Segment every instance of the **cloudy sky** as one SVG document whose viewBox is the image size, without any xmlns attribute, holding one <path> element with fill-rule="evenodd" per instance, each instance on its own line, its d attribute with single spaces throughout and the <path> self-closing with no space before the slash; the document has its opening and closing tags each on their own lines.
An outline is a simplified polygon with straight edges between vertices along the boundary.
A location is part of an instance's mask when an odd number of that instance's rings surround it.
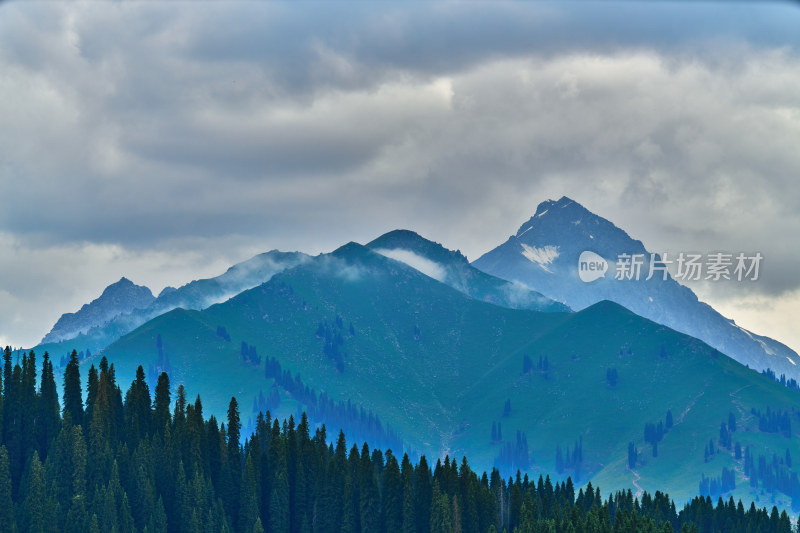
<svg viewBox="0 0 800 533">
<path fill-rule="evenodd" d="M 228 265 L 269 249 L 327 252 L 350 240 L 365 242 L 393 228 L 409 228 L 475 259 L 513 234 L 543 200 L 567 195 L 619 225 L 653 251 L 759 251 L 765 256 L 759 283 L 695 286 L 700 296 L 743 325 L 800 349 L 800 246 L 800 8 L 797 3 L 515 2 L 328 2 L 156 3 L 0 3 L 0 344 L 35 344 L 63 312 L 77 309 L 123 275 L 158 292 L 162 287 L 222 273 Z"/>
</svg>

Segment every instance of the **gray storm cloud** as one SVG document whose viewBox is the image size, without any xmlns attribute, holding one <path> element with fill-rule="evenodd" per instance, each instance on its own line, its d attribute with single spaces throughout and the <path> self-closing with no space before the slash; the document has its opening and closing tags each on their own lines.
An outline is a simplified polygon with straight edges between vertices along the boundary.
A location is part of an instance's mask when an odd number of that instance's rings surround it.
<svg viewBox="0 0 800 533">
<path fill-rule="evenodd" d="M 543 3 L 394 5 L 382 10 L 369 5 L 335 3 L 300 6 L 273 2 L 221 4 L 5 4 L 0 7 L 0 158 L 0 236 L 10 252 L 0 256 L 0 304 L 15 311 L 0 318 L 0 341 L 21 343 L 46 331 L 58 315 L 94 298 L 101 290 L 96 272 L 107 273 L 110 282 L 124 275 L 155 290 L 216 273 L 267 248 L 325 252 L 351 240 L 365 242 L 388 230 L 405 226 L 474 258 L 503 241 L 546 199 L 567 195 L 614 222 L 655 251 L 760 251 L 765 257 L 762 281 L 749 286 L 719 284 L 700 287 L 714 301 L 778 301 L 789 307 L 800 286 L 795 272 L 800 252 L 791 244 L 800 230 L 800 154 L 800 62 L 798 58 L 797 9 L 782 4 L 760 8 L 621 4 L 606 8 L 588 2 L 572 8 Z"/>
</svg>

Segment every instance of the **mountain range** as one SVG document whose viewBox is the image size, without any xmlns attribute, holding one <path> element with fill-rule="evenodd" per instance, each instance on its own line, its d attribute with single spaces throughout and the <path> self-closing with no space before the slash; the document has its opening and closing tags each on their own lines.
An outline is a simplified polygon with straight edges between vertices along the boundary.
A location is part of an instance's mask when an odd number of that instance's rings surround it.
<svg viewBox="0 0 800 533">
<path fill-rule="evenodd" d="M 667 487 L 679 501 L 700 492 L 756 501 L 767 496 L 783 507 L 800 502 L 800 488 L 790 457 L 800 455 L 800 444 L 791 426 L 800 412 L 799 394 L 752 370 L 765 367 L 782 370 L 773 354 L 755 351 L 746 358 L 723 351 L 668 324 L 682 306 L 712 332 L 739 330 L 731 322 L 702 314 L 704 308 L 690 291 L 673 280 L 622 284 L 605 278 L 586 285 L 576 276 L 577 254 L 586 248 L 606 258 L 625 251 L 646 253 L 642 244 L 567 198 L 539 205 L 535 216 L 510 240 L 471 265 L 464 256 L 407 230 L 393 231 L 365 245 L 353 243 L 317 257 L 271 252 L 234 267 L 221 276 L 164 291 L 146 308 L 127 311 L 73 339 L 38 347 L 54 353 L 96 342 L 84 365 L 95 364 L 105 355 L 114 365 L 120 384 L 127 385 L 139 364 L 145 365 L 151 385 L 162 369 L 191 393 L 202 390 L 204 410 L 223 419 L 231 396 L 238 397 L 245 420 L 266 409 L 281 417 L 307 410 L 314 424 L 324 423 L 377 445 L 435 457 L 468 455 L 481 469 L 496 466 L 507 476 L 517 471 L 567 476 L 613 488 L 653 489 Z M 632 307 L 643 298 L 653 306 L 652 319 Z"/>
<path fill-rule="evenodd" d="M 353 242 L 272 277 L 268 282 L 199 312 L 175 309 L 151 321 L 107 347 L 102 353 L 115 363 L 118 376 L 132 376 L 138 363 L 154 365 L 169 359 L 174 380 L 192 390 L 204 390 L 203 408 L 222 417 L 232 394 L 255 415 L 264 397 L 272 413 L 284 416 L 307 409 L 315 423 L 327 422 L 334 405 L 354 406 L 356 416 L 337 415 L 338 426 L 361 440 L 364 416 L 376 417 L 385 431 L 370 440 L 434 457 L 467 455 L 481 468 L 499 467 L 507 476 L 520 469 L 533 475 L 556 472 L 611 487 L 666 487 L 679 499 L 695 494 L 702 479 L 721 479 L 725 471 L 742 470 L 733 450 L 734 440 L 756 458 L 800 454 L 800 442 L 789 427 L 787 436 L 760 423 L 767 416 L 795 417 L 800 407 L 797 393 L 749 369 L 702 342 L 638 316 L 618 304 L 606 300 L 576 312 L 546 312 L 506 308 L 476 300 L 406 265 Z M 732 494 L 752 500 L 747 478 L 741 476 Z M 720 440 L 721 424 L 727 428 L 732 416 L 736 427 L 728 441 Z M 638 451 L 631 465 L 628 461 L 628 445 Z M 788 495 L 776 494 L 776 500 L 788 505 Z M 644 440 L 650 424 L 654 435 Z M 711 442 L 713 456 L 705 455 Z"/>
</svg>

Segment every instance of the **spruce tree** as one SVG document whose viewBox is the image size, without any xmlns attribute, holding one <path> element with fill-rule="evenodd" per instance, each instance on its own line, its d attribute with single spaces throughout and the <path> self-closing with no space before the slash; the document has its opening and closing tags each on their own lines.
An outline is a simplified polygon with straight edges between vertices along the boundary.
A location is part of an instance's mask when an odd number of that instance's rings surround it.
<svg viewBox="0 0 800 533">
<path fill-rule="evenodd" d="M 167 533 L 167 516 L 165 511 L 163 502 L 161 496 L 159 498 L 148 523 L 147 527 L 151 533 Z"/>
<path fill-rule="evenodd" d="M 146 382 L 143 368 L 140 364 L 137 369 L 136 374 L 136 378 L 125 395 L 124 414 L 125 428 L 131 447 L 135 448 L 139 440 L 146 436 L 150 432 L 151 412 L 151 401 L 149 387 Z"/>
<path fill-rule="evenodd" d="M 459 498 L 457 493 L 452 495 L 452 529 L 453 533 L 462 533 L 461 505 L 459 505 Z"/>
<path fill-rule="evenodd" d="M 232 397 L 228 408 L 227 415 L 228 425 L 227 423 L 228 446 L 228 452 L 230 457 L 238 457 L 239 455 L 240 437 L 241 427 L 238 403 L 235 397 Z"/>
<path fill-rule="evenodd" d="M 91 364 L 88 374 L 87 385 L 87 395 L 86 406 L 83 418 L 83 428 L 85 433 L 88 434 L 90 424 L 92 422 L 94 406 L 96 401 L 99 385 L 99 377 L 97 369 Z"/>
<path fill-rule="evenodd" d="M 270 497 L 270 503 L 269 514 L 270 526 L 269 531 L 276 533 L 289 533 L 289 523 L 290 519 L 289 512 L 289 487 L 284 464 L 281 465 L 275 479 Z"/>
<path fill-rule="evenodd" d="M 290 520 L 290 530 L 294 533 L 296 533 L 299 528 L 301 517 L 304 511 L 302 504 L 303 496 L 298 493 L 298 488 L 300 492 L 305 491 L 305 484 L 301 487 L 297 487 L 298 454 L 297 433 L 295 427 L 294 417 L 290 414 L 284 434 L 286 445 L 286 458 L 287 480 L 289 484 Z"/>
<path fill-rule="evenodd" d="M 430 522 L 430 533 L 453 533 L 453 529 L 452 508 L 447 493 L 440 491 L 438 480 L 434 480 L 432 492 L 432 496 Z"/>
<path fill-rule="evenodd" d="M 107 371 L 102 371 L 93 393 L 90 389 L 90 396 L 94 397 L 87 414 L 91 413 L 91 418 L 88 423 L 88 434 L 87 438 L 88 460 L 87 479 L 89 487 L 93 490 L 95 487 L 103 485 L 105 480 L 109 479 L 113 458 L 113 453 L 111 447 L 114 443 L 112 438 L 111 417 L 107 375 Z M 97 514 L 101 527 L 104 523 L 102 514 Z M 90 379 L 93 371 L 90 368 Z"/>
<path fill-rule="evenodd" d="M 536 524 L 533 515 L 532 509 L 527 504 L 529 500 L 526 500 L 523 504 L 521 510 L 521 519 L 520 526 L 517 533 L 535 533 Z M 592 529 L 592 531 L 596 531 L 598 529 Z"/>
<path fill-rule="evenodd" d="M 186 421 L 184 429 L 185 443 L 183 447 L 184 455 L 184 460 L 191 469 L 195 470 L 200 467 L 206 467 L 208 460 L 208 453 L 207 442 L 205 438 L 205 430 L 202 415 L 203 409 L 201 400 L 198 394 L 194 404 L 187 407 L 187 412 Z"/>
<path fill-rule="evenodd" d="M 415 500 L 413 482 L 411 476 L 403 476 L 403 489 L 402 512 L 402 533 L 417 533 L 417 522 Z M 407 459 L 407 455 L 404 458 L 404 464 Z"/>
<path fill-rule="evenodd" d="M 258 495 L 256 481 L 256 471 L 253 462 L 252 453 L 248 453 L 245 462 L 245 466 L 242 476 L 240 500 L 240 507 L 239 526 L 240 530 L 249 532 L 253 530 L 257 521 L 260 519 L 258 503 Z"/>
<path fill-rule="evenodd" d="M 238 404 L 234 396 L 232 397 L 228 407 L 227 446 L 227 465 L 225 498 L 226 508 L 227 512 L 231 515 L 234 520 L 233 525 L 237 526 L 240 495 L 240 487 L 242 472 L 240 445 L 240 439 L 241 425 Z"/>
<path fill-rule="evenodd" d="M 89 533 L 100 533 L 100 529 L 99 522 L 98 518 L 96 514 L 93 514 L 91 518 L 89 530 Z"/>
<path fill-rule="evenodd" d="M 360 522 L 362 531 L 378 531 L 380 523 L 380 497 L 368 446 L 365 442 L 362 448 L 360 470 L 359 474 L 360 496 Z"/>
<path fill-rule="evenodd" d="M 575 497 L 573 481 L 572 481 L 571 477 L 568 477 L 566 482 L 565 489 L 565 494 L 566 500 L 569 506 L 572 506 L 574 503 L 574 497 Z"/>
<path fill-rule="evenodd" d="M 3 391 L 4 400 L 8 401 L 8 397 L 11 391 L 9 386 L 11 382 L 12 374 L 12 354 L 10 346 L 6 346 L 3 355 L 4 366 L 3 373 L 3 382 L 4 386 Z"/>
<path fill-rule="evenodd" d="M 12 498 L 12 490 L 10 466 L 8 452 L 5 446 L 0 446 L 0 524 L 5 524 L 7 529 L 10 533 L 15 530 L 14 504 Z"/>
<path fill-rule="evenodd" d="M 396 459 L 389 449 L 387 450 L 386 457 L 386 464 L 383 476 L 382 505 L 383 529 L 386 533 L 400 533 L 402 525 L 403 488 L 401 479 L 399 466 Z"/>
<path fill-rule="evenodd" d="M 0 444 L 3 440 L 3 430 L 4 426 L 3 421 L 4 416 L 3 399 L 3 393 L 2 395 L 3 387 L 3 380 L 2 373 L 0 373 Z"/>
<path fill-rule="evenodd" d="M 186 414 L 186 407 L 187 403 L 185 387 L 182 384 L 178 386 L 176 399 L 173 416 L 173 424 L 175 429 L 182 427 Z"/>
<path fill-rule="evenodd" d="M 421 456 L 418 464 L 415 468 L 416 492 L 416 500 L 415 505 L 417 517 L 417 533 L 423 533 L 429 529 L 432 497 L 431 473 L 425 456 Z"/>
<path fill-rule="evenodd" d="M 30 449 L 38 449 L 37 442 L 36 427 L 36 419 L 39 414 L 38 403 L 38 399 L 36 391 L 36 356 L 32 349 L 27 356 L 23 355 L 23 360 L 21 378 L 21 387 L 19 399 L 20 425 L 20 441 L 21 445 L 19 459 L 24 462 L 24 456 Z"/>
<path fill-rule="evenodd" d="M 88 518 L 87 511 L 87 488 L 86 484 L 87 454 L 86 443 L 82 432 L 79 426 L 64 427 L 65 438 L 68 438 L 68 458 L 71 469 L 70 475 L 71 487 L 69 503 L 65 524 L 68 532 L 80 533 L 86 530 Z M 62 506 L 67 505 L 62 501 Z"/>
<path fill-rule="evenodd" d="M 0 425 L 0 443 L 5 442 L 7 446 L 11 446 L 12 435 L 16 414 L 17 397 L 14 393 L 14 383 L 12 365 L 12 353 L 10 347 L 6 346 L 3 355 L 4 366 L 2 383 L 3 385 L 3 412 L 2 425 Z M 13 463 L 14 455 L 13 450 L 8 449 L 9 461 Z M 14 474 L 14 469 L 12 465 L 12 477 Z"/>
<path fill-rule="evenodd" d="M 52 362 L 49 358 L 49 354 L 45 352 L 43 359 L 39 398 L 38 399 L 38 415 L 36 420 L 37 430 L 37 445 L 42 459 L 46 459 L 51 442 L 55 439 L 59 431 L 61 422 L 59 404 Z"/>
<path fill-rule="evenodd" d="M 110 438 L 115 443 L 122 438 L 124 430 L 124 408 L 121 389 L 116 383 L 114 363 L 109 366 L 107 374 L 107 382 L 109 399 L 110 415 L 109 421 L 110 427 Z"/>
<path fill-rule="evenodd" d="M 341 533 L 358 533 L 355 511 L 354 492 L 351 476 L 346 474 L 344 489 L 342 496 L 342 518 Z"/>
<path fill-rule="evenodd" d="M 46 503 L 45 478 L 44 468 L 39 458 L 38 452 L 34 451 L 33 457 L 30 466 L 27 489 L 25 495 L 22 505 L 22 522 L 26 531 L 35 532 L 43 532 L 49 529 L 45 508 Z"/>
<path fill-rule="evenodd" d="M 214 486 L 219 487 L 222 473 L 222 455 L 223 445 L 219 429 L 216 418 L 212 415 L 206 424 L 206 448 L 208 451 L 208 468 L 211 481 Z"/>
<path fill-rule="evenodd" d="M 63 379 L 64 411 L 65 416 L 69 412 L 73 425 L 83 425 L 83 413 L 84 415 L 78 355 L 76 350 L 73 350 L 64 371 Z"/>
<path fill-rule="evenodd" d="M 167 501 L 168 523 L 188 525 L 191 519 L 191 515 L 192 511 L 188 484 L 185 469 L 182 461 L 179 461 L 177 467 L 177 473 L 174 486 L 175 487 L 174 496 L 171 502 Z"/>
<path fill-rule="evenodd" d="M 153 409 L 153 422 L 154 430 L 160 433 L 164 431 L 165 425 L 169 422 L 170 416 L 169 407 L 171 399 L 170 386 L 169 378 L 166 372 L 163 372 L 159 375 L 156 387 Z"/>
<path fill-rule="evenodd" d="M 10 378 L 5 381 L 4 387 L 8 393 L 8 397 L 4 399 L 4 435 L 3 440 L 8 451 L 12 483 L 12 494 L 17 495 L 24 465 L 24 457 L 25 449 L 23 429 L 22 404 L 21 395 L 22 371 L 19 364 L 15 364 Z"/>
<path fill-rule="evenodd" d="M 140 530 L 144 528 L 148 524 L 155 509 L 156 505 L 155 496 L 156 498 L 155 490 L 143 463 L 148 459 L 139 453 L 145 446 L 140 446 L 134 454 L 133 489 L 131 493 L 131 511 L 136 527 Z"/>
</svg>

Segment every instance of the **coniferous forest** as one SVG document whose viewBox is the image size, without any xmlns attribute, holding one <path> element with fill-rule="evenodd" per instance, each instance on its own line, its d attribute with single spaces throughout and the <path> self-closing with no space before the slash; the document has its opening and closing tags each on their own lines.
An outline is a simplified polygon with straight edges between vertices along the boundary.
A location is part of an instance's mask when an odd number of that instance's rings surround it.
<svg viewBox="0 0 800 533">
<path fill-rule="evenodd" d="M 254 435 L 242 437 L 238 402 L 232 397 L 225 422 L 204 417 L 200 396 L 190 402 L 182 385 L 172 392 L 167 372 L 159 375 L 152 395 L 142 366 L 124 394 L 116 380 L 114 366 L 104 359 L 88 369 L 85 387 L 77 353 L 73 353 L 63 374 L 63 398 L 59 400 L 52 363 L 45 352 L 39 368 L 33 351 L 15 361 L 9 348 L 4 351 L 0 405 L 0 532 L 256 532 L 271 531 L 283 533 L 342 532 L 462 533 L 509 532 L 765 532 L 787 533 L 795 531 L 787 514 L 734 502 L 697 497 L 678 510 L 666 493 L 633 495 L 629 489 L 604 495 L 590 484 L 576 489 L 571 480 L 531 479 L 520 474 L 504 480 L 496 469 L 489 474 L 472 471 L 466 458 L 459 461 L 446 457 L 431 464 L 423 456 L 415 465 L 405 456 L 347 442 L 342 432 L 330 440 L 325 426 L 313 427 L 304 413 L 299 421 L 271 419 L 270 412 L 259 414 Z"/>
</svg>

